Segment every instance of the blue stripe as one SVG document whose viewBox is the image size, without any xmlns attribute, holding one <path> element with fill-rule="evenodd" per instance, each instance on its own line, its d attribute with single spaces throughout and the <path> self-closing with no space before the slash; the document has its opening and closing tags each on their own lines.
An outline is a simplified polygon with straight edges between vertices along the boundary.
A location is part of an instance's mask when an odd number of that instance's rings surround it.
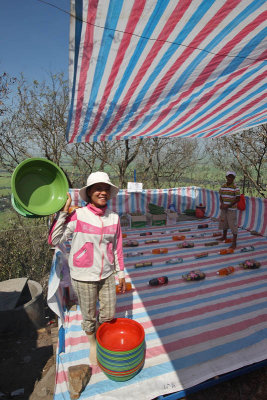
<svg viewBox="0 0 267 400">
<path fill-rule="evenodd" d="M 72 92 L 68 118 L 66 136 L 67 140 L 69 140 L 69 132 L 73 113 L 73 109 L 75 92 L 76 88 L 77 70 L 78 60 L 79 50 L 81 39 L 82 24 L 83 16 L 83 0 L 76 0 L 75 3 L 75 39 L 74 52 L 75 50 L 74 59 L 74 64 L 72 88 Z"/>
<path fill-rule="evenodd" d="M 117 134 L 122 130 L 124 125 L 131 119 L 133 115 L 137 110 L 146 94 L 153 85 L 154 81 L 156 81 L 160 73 L 165 67 L 168 62 L 179 47 L 176 43 L 170 45 L 168 49 L 164 54 L 162 58 L 157 65 L 154 70 L 148 78 L 143 87 L 139 91 L 138 95 L 131 108 L 129 112 L 124 119 L 119 125 L 114 133 L 109 137 L 113 137 Z M 178 35 L 174 40 L 174 42 L 183 43 L 185 39 L 189 36 L 191 32 L 203 17 L 203 16 L 209 9 L 213 4 L 214 0 L 208 1 L 204 0 L 186 24 Z M 164 102 L 169 102 L 170 97 L 168 93 L 167 100 Z M 135 133 L 124 136 L 127 138 L 133 135 Z M 146 117 L 144 123 L 140 126 L 142 127 L 147 119 Z M 138 132 L 138 129 L 134 132 Z M 174 93 L 177 94 L 178 92 Z"/>
<path fill-rule="evenodd" d="M 129 62 L 117 89 L 115 93 L 112 101 L 107 112 L 104 120 L 94 137 L 96 139 L 106 127 L 113 112 L 115 108 L 119 103 L 119 99 L 128 81 L 131 76 L 134 69 L 138 63 L 141 56 L 146 45 L 147 45 L 148 39 L 140 38 L 133 54 Z M 160 20 L 165 10 L 168 5 L 170 0 L 165 0 L 163 1 L 157 1 L 156 5 L 141 35 L 141 36 L 150 38 L 153 32 Z"/>
<path fill-rule="evenodd" d="M 258 209 L 258 214 L 256 220 L 256 224 L 254 229 L 258 232 L 260 231 L 262 220 L 263 215 L 264 217 L 263 203 L 264 202 L 260 200 L 262 199 L 256 199 L 256 201 Z"/>
<path fill-rule="evenodd" d="M 125 139 L 135 135 L 142 130 L 150 121 L 153 116 L 158 114 L 163 106 L 169 103 L 172 96 L 177 97 L 177 93 L 179 93 L 182 87 L 188 78 L 204 59 L 209 56 L 208 52 L 212 51 L 214 47 L 218 45 L 229 33 L 261 5 L 265 2 L 263 1 L 256 0 L 244 10 L 234 19 L 214 38 L 209 43 L 202 52 L 197 55 L 197 56 L 183 72 L 163 101 L 146 117 L 141 125 L 135 130 L 130 134 L 125 136 Z M 162 131 L 166 125 L 170 123 L 174 118 L 176 118 L 180 111 L 187 107 L 187 102 L 179 108 L 179 112 L 176 112 L 174 116 L 173 116 L 157 130 L 153 131 L 153 134 L 157 133 L 160 129 Z M 259 41 L 263 39 L 262 34 L 257 35 Z M 120 126 L 114 135 L 120 131 L 123 128 Z M 204 86 L 210 87 L 210 83 Z M 174 131 L 165 136 L 171 135 Z M 249 49 L 254 51 L 254 47 Z M 240 62 L 244 62 L 241 58 Z M 196 97 L 193 94 L 192 98 Z"/>
<path fill-rule="evenodd" d="M 82 140 L 82 136 L 86 134 L 91 115 L 95 107 L 95 102 L 99 89 L 106 65 L 108 57 L 114 37 L 115 31 L 120 15 L 122 7 L 124 0 L 110 0 L 105 25 L 96 66 L 90 96 L 84 121 L 83 129 L 77 138 L 77 142 L 80 142 Z"/>
</svg>

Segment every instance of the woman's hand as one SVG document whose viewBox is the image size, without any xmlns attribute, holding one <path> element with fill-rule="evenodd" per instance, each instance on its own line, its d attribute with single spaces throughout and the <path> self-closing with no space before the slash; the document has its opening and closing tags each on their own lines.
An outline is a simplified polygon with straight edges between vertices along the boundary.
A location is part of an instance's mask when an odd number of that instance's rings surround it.
<svg viewBox="0 0 267 400">
<path fill-rule="evenodd" d="M 67 193 L 67 198 L 66 202 L 64 206 L 64 207 L 60 210 L 64 212 L 68 212 L 70 206 L 72 202 L 72 197 L 71 199 L 70 193 Z"/>
<path fill-rule="evenodd" d="M 125 293 L 126 287 L 126 285 L 125 278 L 119 278 L 118 288 L 119 292 L 124 293 Z"/>
</svg>

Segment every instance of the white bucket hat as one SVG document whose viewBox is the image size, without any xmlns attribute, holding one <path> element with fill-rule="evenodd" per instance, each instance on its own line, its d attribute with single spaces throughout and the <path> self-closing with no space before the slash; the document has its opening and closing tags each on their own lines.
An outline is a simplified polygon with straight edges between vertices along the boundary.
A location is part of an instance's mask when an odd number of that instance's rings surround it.
<svg viewBox="0 0 267 400">
<path fill-rule="evenodd" d="M 97 172 L 91 173 L 87 179 L 87 185 L 80 189 L 79 192 L 80 197 L 86 202 L 90 201 L 89 200 L 87 193 L 87 188 L 97 183 L 105 183 L 109 185 L 110 185 L 110 198 L 114 197 L 118 194 L 119 188 L 111 183 L 110 179 L 107 173 L 99 171 L 100 172 Z"/>
<path fill-rule="evenodd" d="M 234 171 L 227 171 L 226 173 L 226 177 L 229 175 L 233 175 L 235 178 L 236 174 Z"/>
</svg>

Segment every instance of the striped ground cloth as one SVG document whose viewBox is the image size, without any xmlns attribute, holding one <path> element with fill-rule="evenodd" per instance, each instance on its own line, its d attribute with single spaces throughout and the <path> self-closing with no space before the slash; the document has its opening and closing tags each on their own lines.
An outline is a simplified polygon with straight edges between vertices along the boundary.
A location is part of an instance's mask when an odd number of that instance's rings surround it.
<svg viewBox="0 0 267 400">
<path fill-rule="evenodd" d="M 140 229 L 124 231 L 127 235 L 126 240 L 133 239 L 139 242 L 138 251 L 145 253 L 140 257 L 125 257 L 126 273 L 126 280 L 132 282 L 133 292 L 118 295 L 116 317 L 123 317 L 127 316 L 141 323 L 145 330 L 146 352 L 145 365 L 137 376 L 126 382 L 115 382 L 108 379 L 98 367 L 94 367 L 90 382 L 82 394 L 80 399 L 109 400 L 150 400 L 158 396 L 175 392 L 188 388 L 213 377 L 265 359 L 267 354 L 267 238 L 259 236 L 255 236 L 240 228 L 238 234 L 238 247 L 232 255 L 220 255 L 219 250 L 230 246 L 224 243 L 210 247 L 205 246 L 206 242 L 217 240 L 212 235 L 217 229 L 217 223 L 212 219 L 207 219 L 208 229 L 198 229 L 199 220 L 181 222 L 174 226 L 162 227 L 149 227 L 145 230 Z M 76 311 L 65 311 L 64 320 L 65 334 L 64 351 L 57 354 L 55 400 L 69 400 L 67 369 L 70 365 L 88 364 L 89 346 L 86 336 L 81 329 L 81 315 L 78 307 Z M 206 273 L 205 280 L 194 282 L 185 282 L 181 275 L 195 269 L 200 269 Z M 186 235 L 186 239 L 194 242 L 194 248 L 178 249 L 177 243 L 171 239 L 174 234 Z M 238 264 L 252 258 L 261 262 L 261 268 L 254 270 L 243 270 Z M 147 284 L 150 278 L 167 275 L 169 279 L 168 285 L 151 287 Z M 230 265 L 235 266 L 235 272 L 228 276 L 217 276 L 216 270 Z M 156 255 L 151 254 L 152 249 L 158 247 L 168 248 L 168 254 Z M 175 256 L 183 257 L 183 262 L 179 264 L 166 264 L 166 260 Z M 135 268 L 134 263 L 143 261 L 153 261 L 152 267 Z M 195 260 L 195 255 L 208 250 L 208 257 Z M 253 245 L 254 251 L 243 253 L 240 248 Z M 159 243 L 144 244 L 148 238 L 159 239 Z M 152 236 L 144 237 L 139 234 L 148 230 L 152 232 Z M 138 248 L 124 248 L 125 254 Z M 64 265 L 59 256 L 55 263 Z M 178 232 L 183 228 L 189 228 L 188 232 Z"/>
</svg>

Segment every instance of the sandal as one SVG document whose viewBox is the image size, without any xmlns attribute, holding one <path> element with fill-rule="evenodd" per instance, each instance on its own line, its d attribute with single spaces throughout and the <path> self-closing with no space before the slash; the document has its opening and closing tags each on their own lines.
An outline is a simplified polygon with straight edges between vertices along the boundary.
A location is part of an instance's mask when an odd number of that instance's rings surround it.
<svg viewBox="0 0 267 400">
<path fill-rule="evenodd" d="M 258 269 L 261 265 L 261 263 L 256 261 L 257 260 L 246 260 L 245 262 L 238 264 L 245 269 Z"/>
<path fill-rule="evenodd" d="M 139 245 L 138 241 L 130 240 L 127 241 L 123 243 L 123 247 L 135 247 L 139 246 Z"/>
<path fill-rule="evenodd" d="M 254 246 L 248 246 L 243 248 L 242 247 L 241 252 L 245 252 L 254 251 L 255 250 Z"/>
<path fill-rule="evenodd" d="M 175 257 L 177 258 L 172 258 L 166 261 L 166 264 L 172 264 L 181 263 L 183 262 L 183 258 L 181 258 Z"/>
<path fill-rule="evenodd" d="M 188 242 L 184 241 L 183 243 L 177 245 L 178 248 L 190 248 L 194 247 L 194 243 L 192 242 Z"/>
<path fill-rule="evenodd" d="M 190 271 L 189 273 L 182 275 L 182 278 L 187 281 L 194 281 L 201 280 L 205 278 L 205 273 L 199 270 L 194 270 L 196 271 Z"/>
</svg>

